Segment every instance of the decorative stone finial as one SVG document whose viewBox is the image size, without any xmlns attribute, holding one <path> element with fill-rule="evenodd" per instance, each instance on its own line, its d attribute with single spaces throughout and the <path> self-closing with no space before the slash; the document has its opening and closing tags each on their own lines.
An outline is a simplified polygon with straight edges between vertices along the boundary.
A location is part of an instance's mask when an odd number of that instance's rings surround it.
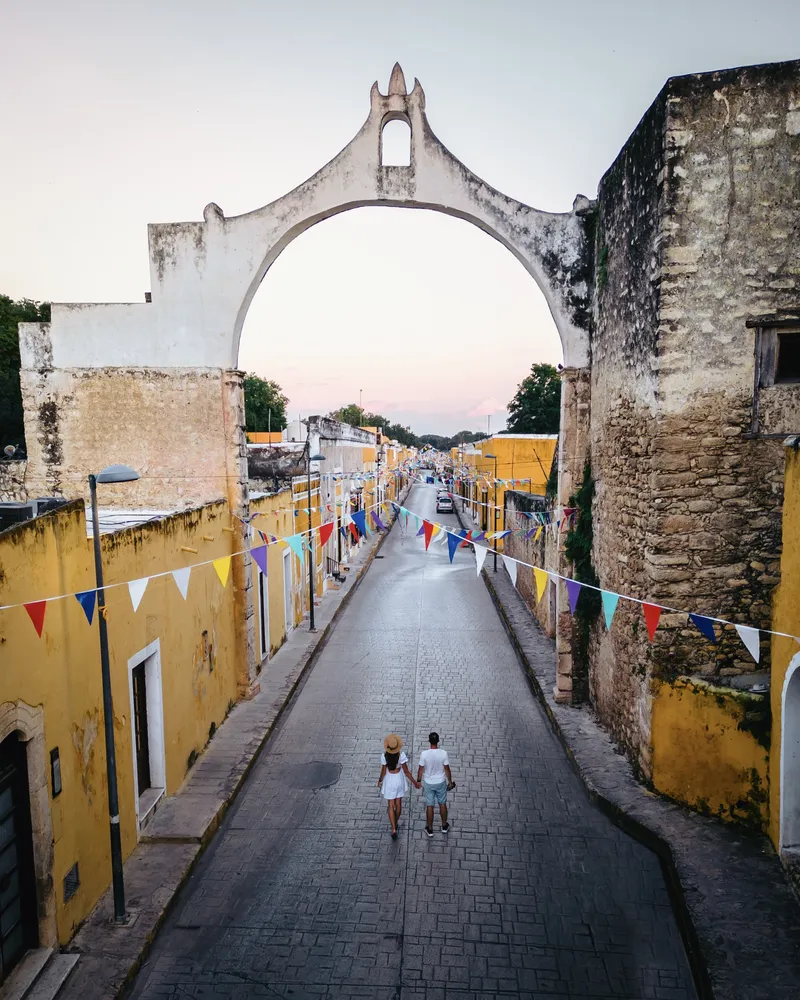
<svg viewBox="0 0 800 1000">
<path fill-rule="evenodd" d="M 388 90 L 388 95 L 407 96 L 407 89 L 404 75 L 399 63 L 395 63 L 390 78 Z"/>
<path fill-rule="evenodd" d="M 203 211 L 204 221 L 209 222 L 211 218 L 215 218 L 219 220 L 224 220 L 224 215 L 222 210 L 216 203 L 210 202 Z"/>
</svg>

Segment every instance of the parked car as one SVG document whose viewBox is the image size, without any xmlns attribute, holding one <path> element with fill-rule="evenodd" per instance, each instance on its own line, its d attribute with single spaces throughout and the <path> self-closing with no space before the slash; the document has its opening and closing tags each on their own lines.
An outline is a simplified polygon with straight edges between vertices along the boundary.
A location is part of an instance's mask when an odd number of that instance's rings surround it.
<svg viewBox="0 0 800 1000">
<path fill-rule="evenodd" d="M 453 513 L 453 502 L 451 498 L 448 494 L 445 494 L 437 496 L 436 509 L 436 513 Z"/>
</svg>

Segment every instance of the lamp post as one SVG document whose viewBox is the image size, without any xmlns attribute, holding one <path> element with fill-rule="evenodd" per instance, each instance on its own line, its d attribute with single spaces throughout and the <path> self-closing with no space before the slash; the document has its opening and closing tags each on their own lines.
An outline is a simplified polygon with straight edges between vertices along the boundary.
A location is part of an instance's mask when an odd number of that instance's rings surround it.
<svg viewBox="0 0 800 1000">
<path fill-rule="evenodd" d="M 310 448 L 310 438 L 307 448 L 307 487 L 308 509 L 308 535 L 309 588 L 310 608 L 310 624 L 309 631 L 314 633 L 315 629 L 314 600 L 314 569 L 312 523 L 311 480 L 311 461 L 326 461 L 325 456 L 319 454 L 312 456 Z"/>
<path fill-rule="evenodd" d="M 136 481 L 140 478 L 138 473 L 130 467 L 118 464 L 109 466 L 96 475 L 92 474 L 88 477 L 91 501 L 93 534 L 93 544 L 96 578 L 103 700 L 105 750 L 106 756 L 114 912 L 114 922 L 125 923 L 126 917 L 116 765 L 113 708 L 103 575 L 96 487 L 98 483 L 120 483 Z"/>
<path fill-rule="evenodd" d="M 497 520 L 497 507 L 496 503 L 497 485 L 497 456 L 493 454 L 485 454 L 485 458 L 494 460 L 494 478 L 493 501 L 493 520 L 495 537 L 493 540 L 493 571 L 497 573 L 497 540 L 496 536 Z"/>
</svg>

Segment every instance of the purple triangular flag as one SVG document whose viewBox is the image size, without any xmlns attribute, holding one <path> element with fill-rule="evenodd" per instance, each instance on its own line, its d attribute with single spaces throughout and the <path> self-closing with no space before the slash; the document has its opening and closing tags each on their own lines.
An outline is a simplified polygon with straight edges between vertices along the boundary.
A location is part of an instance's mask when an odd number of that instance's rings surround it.
<svg viewBox="0 0 800 1000">
<path fill-rule="evenodd" d="M 574 615 L 582 584 L 574 580 L 566 580 L 566 587 L 568 595 L 570 610 Z"/>
<path fill-rule="evenodd" d="M 417 537 L 422 536 L 424 533 L 424 523 L 419 529 L 417 533 Z"/>
<path fill-rule="evenodd" d="M 251 555 L 259 568 L 265 576 L 267 573 L 267 546 L 265 545 L 250 548 Z"/>
</svg>

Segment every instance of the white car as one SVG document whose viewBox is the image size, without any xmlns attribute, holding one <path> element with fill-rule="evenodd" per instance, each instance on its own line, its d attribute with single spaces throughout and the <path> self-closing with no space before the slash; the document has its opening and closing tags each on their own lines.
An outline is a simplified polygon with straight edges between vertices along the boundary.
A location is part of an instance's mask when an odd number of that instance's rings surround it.
<svg viewBox="0 0 800 1000">
<path fill-rule="evenodd" d="M 448 494 L 441 494 L 437 496 L 436 507 L 436 513 L 453 513 L 453 502 L 451 498 Z"/>
</svg>

